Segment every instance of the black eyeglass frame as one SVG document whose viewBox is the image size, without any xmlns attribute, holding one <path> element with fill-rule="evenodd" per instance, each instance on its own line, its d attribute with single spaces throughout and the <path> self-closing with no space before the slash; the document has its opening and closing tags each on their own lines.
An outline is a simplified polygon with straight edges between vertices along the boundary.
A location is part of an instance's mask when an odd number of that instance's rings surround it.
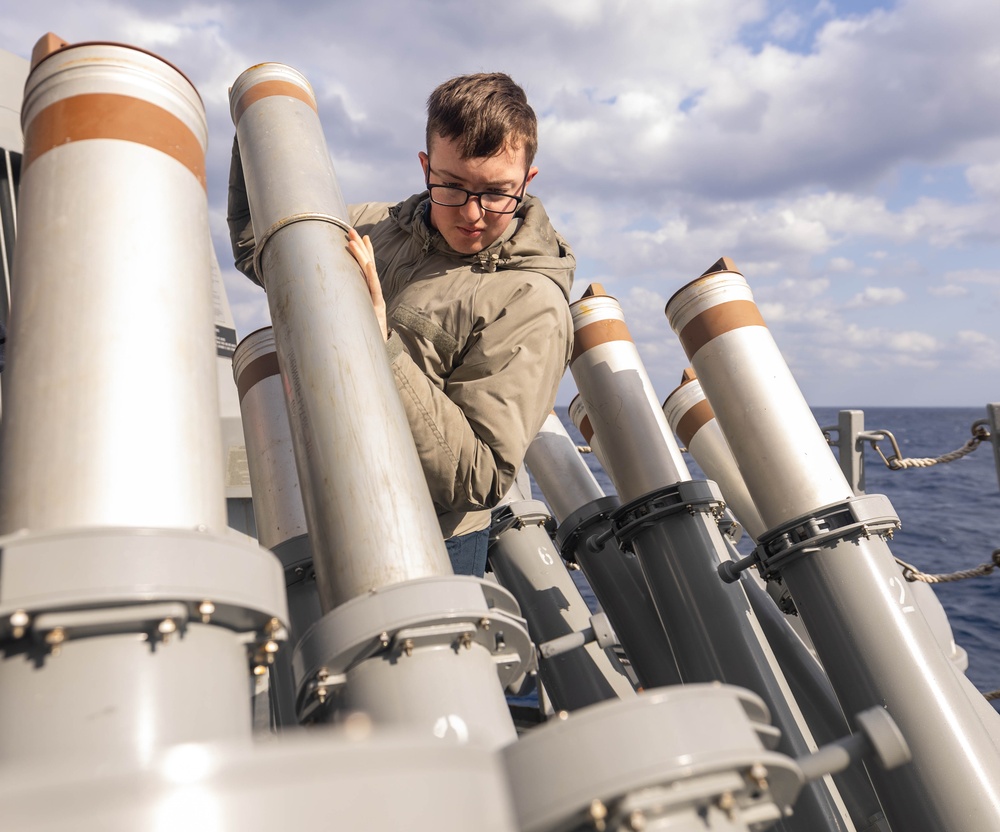
<svg viewBox="0 0 1000 832">
<path fill-rule="evenodd" d="M 526 184 L 530 169 L 526 172 L 519 189 L 520 195 L 511 194 L 495 191 L 474 192 L 454 185 L 438 184 L 429 183 L 429 174 L 434 173 L 428 162 L 428 173 L 425 182 L 431 202 L 442 207 L 461 207 L 468 203 L 470 198 L 476 198 L 481 209 L 485 212 L 504 215 L 515 213 L 519 205 L 524 200 Z M 441 188 L 465 193 L 465 199 L 460 203 L 446 203 L 440 202 L 434 198 L 434 188 Z M 499 210 L 488 208 L 482 201 L 482 196 L 500 196 L 514 200 L 509 210 Z"/>
</svg>

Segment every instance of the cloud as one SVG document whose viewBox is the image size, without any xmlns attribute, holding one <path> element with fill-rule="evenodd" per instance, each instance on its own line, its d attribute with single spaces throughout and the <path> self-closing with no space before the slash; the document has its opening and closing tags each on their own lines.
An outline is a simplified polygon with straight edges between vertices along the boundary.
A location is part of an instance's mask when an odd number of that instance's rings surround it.
<svg viewBox="0 0 1000 832">
<path fill-rule="evenodd" d="M 885 287 L 869 286 L 855 296 L 845 305 L 845 309 L 857 309 L 871 306 L 882 307 L 895 306 L 905 301 L 907 297 L 905 292 L 897 287 Z"/>
</svg>

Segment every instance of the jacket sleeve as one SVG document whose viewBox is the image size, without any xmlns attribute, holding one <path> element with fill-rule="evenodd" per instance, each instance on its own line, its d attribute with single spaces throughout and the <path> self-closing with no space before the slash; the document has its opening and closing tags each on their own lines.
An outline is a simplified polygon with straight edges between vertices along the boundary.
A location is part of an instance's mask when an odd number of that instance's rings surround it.
<svg viewBox="0 0 1000 832">
<path fill-rule="evenodd" d="M 234 136 L 231 160 L 228 191 L 227 219 L 235 267 L 252 281 L 260 286 L 260 282 L 255 272 L 253 260 L 255 247 L 255 241 L 239 147 Z"/>
<path fill-rule="evenodd" d="M 505 305 L 486 320 L 478 319 L 460 362 L 440 387 L 427 378 L 405 350 L 398 333 L 391 334 L 388 345 L 393 373 L 405 408 L 433 501 L 441 509 L 449 511 L 473 511 L 494 507 L 511 486 L 529 444 L 553 406 L 558 386 L 568 361 L 572 342 L 572 325 L 568 305 L 560 289 L 544 276 L 525 272 L 503 272 L 503 278 L 515 287 Z"/>
</svg>

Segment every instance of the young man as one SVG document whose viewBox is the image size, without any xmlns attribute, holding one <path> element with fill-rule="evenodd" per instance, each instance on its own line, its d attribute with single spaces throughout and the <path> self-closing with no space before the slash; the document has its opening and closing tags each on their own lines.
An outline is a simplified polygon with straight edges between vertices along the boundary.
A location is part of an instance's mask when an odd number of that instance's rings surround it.
<svg viewBox="0 0 1000 832">
<path fill-rule="evenodd" d="M 387 346 L 388 355 L 456 574 L 484 574 L 491 511 L 510 487 L 529 444 L 549 412 L 572 349 L 572 323 L 567 303 L 576 261 L 570 249 L 552 227 L 539 201 L 525 192 L 538 170 L 532 164 L 537 144 L 536 118 L 521 88 L 503 73 L 460 76 L 440 85 L 428 99 L 427 150 L 418 154 L 427 190 L 396 205 L 371 203 L 350 207 L 353 230 L 347 246 L 362 267 Z M 231 183 L 230 226 L 237 266 L 252 277 L 252 238 L 247 252 L 248 219 L 234 203 Z"/>
</svg>

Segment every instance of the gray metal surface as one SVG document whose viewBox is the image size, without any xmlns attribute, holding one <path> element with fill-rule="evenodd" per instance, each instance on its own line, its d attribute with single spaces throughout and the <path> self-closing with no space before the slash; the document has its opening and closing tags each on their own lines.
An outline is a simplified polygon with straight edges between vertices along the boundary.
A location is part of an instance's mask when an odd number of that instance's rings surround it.
<svg viewBox="0 0 1000 832">
<path fill-rule="evenodd" d="M 550 413 L 526 451 L 525 462 L 547 502 L 557 523 L 562 523 L 565 518 L 584 505 L 605 496 L 603 490 L 580 456 L 575 444 L 555 413 Z"/>
<path fill-rule="evenodd" d="M 214 334 L 206 192 L 195 170 L 203 170 L 207 128 L 203 106 L 194 88 L 177 70 L 152 55 L 122 46 L 91 44 L 65 49 L 42 61 L 28 77 L 22 119 L 28 139 L 20 187 L 18 239 L 14 267 L 17 301 L 12 305 L 4 379 L 5 407 L 0 439 L 0 532 L 122 525 L 223 530 L 226 524 Z M 46 137 L 74 134 L 77 115 L 71 103 L 84 96 L 134 100 L 135 120 L 164 119 L 189 143 L 191 170 L 162 148 L 128 138 L 136 124 L 112 119 L 119 141 L 60 140 L 50 149 Z M 51 132 L 31 130 L 38 117 L 50 121 Z"/>
<path fill-rule="evenodd" d="M 306 519 L 295 461 L 292 439 L 274 341 L 273 329 L 269 327 L 252 333 L 239 343 L 233 356 L 233 375 L 241 392 L 240 404 L 258 540 L 265 547 L 271 549 L 292 538 L 305 534 L 307 530 Z"/>
<path fill-rule="evenodd" d="M 533 641 L 538 646 L 569 634 L 582 632 L 590 627 L 590 612 L 549 534 L 551 519 L 543 504 L 532 501 L 521 501 L 494 510 L 490 536 L 489 563 L 497 579 L 516 599 Z M 635 692 L 629 680 L 617 670 L 599 644 L 593 642 L 549 658 L 543 655 L 539 663 L 539 675 L 555 709 L 571 711 L 606 699 L 632 697 Z"/>
<path fill-rule="evenodd" d="M 797 766 L 788 758 L 771 750 L 774 733 L 761 700 L 746 691 L 719 685 L 693 685 L 653 691 L 631 700 L 603 703 L 537 729 L 503 750 L 522 832 L 549 832 L 590 827 L 598 819 L 609 829 L 670 829 L 684 832 L 768 828 L 795 800 L 802 782 Z"/>
<path fill-rule="evenodd" d="M 633 553 L 622 551 L 613 537 L 605 536 L 603 545 L 592 548 L 587 542 L 608 529 L 607 516 L 620 505 L 617 497 L 607 497 L 582 458 L 573 441 L 555 414 L 550 414 L 541 430 L 527 450 L 526 461 L 559 524 L 556 543 L 563 557 L 579 564 L 603 609 L 607 614 L 642 686 L 647 688 L 679 683 L 679 678 L 669 645 L 651 598 L 638 560 Z"/>
<path fill-rule="evenodd" d="M 749 535 L 756 540 L 766 529 L 718 424 L 704 395 L 699 381 L 695 377 L 674 390 L 664 402 L 663 409 L 672 430 L 677 434 L 683 420 L 696 408 L 701 408 L 706 418 L 689 439 L 678 436 L 706 476 L 718 484 L 729 508 Z"/>
<path fill-rule="evenodd" d="M 393 584 L 347 602 L 329 612 L 301 637 L 292 655 L 300 719 L 329 719 L 332 706 L 364 709 L 379 721 L 395 724 L 407 722 L 433 734 L 441 722 L 460 724 L 466 737 L 495 746 L 514 740 L 515 733 L 501 689 L 534 667 L 533 647 L 512 595 L 494 583 L 467 576 L 447 576 Z"/>
<path fill-rule="evenodd" d="M 970 684 L 956 673 L 936 642 L 883 538 L 861 530 L 838 542 L 812 515 L 851 497 L 851 492 L 766 326 L 746 323 L 759 319 L 746 283 L 738 272 L 728 270 L 699 278 L 676 294 L 666 306 L 669 319 L 681 338 L 771 534 L 782 528 L 802 530 L 801 556 L 780 569 L 845 712 L 851 715 L 878 704 L 888 709 L 912 749 L 913 762 L 888 774 L 870 766 L 869 772 L 890 823 L 895 829 L 988 830 L 1000 828 L 1000 789 L 992 773 L 1000 769 L 1000 751 L 996 741 L 999 715 L 973 698 Z M 688 322 L 711 309 L 713 329 L 692 343 L 682 336 Z M 809 529 L 825 540 L 809 545 Z"/>
<path fill-rule="evenodd" d="M 764 699 L 781 734 L 780 750 L 793 757 L 807 753 L 816 746 L 810 730 L 740 585 L 720 582 L 716 568 L 729 556 L 712 510 L 724 504 L 716 485 L 709 481 L 690 481 L 662 491 L 659 498 L 634 501 L 621 507 L 612 519 L 619 541 L 634 549 L 639 558 L 658 611 L 671 644 L 682 680 L 686 683 L 718 681 L 747 688 Z M 849 819 L 836 791 L 816 782 L 804 790 L 795 816 L 786 822 L 790 829 L 849 829 Z"/>
<path fill-rule="evenodd" d="M 344 829 L 389 832 L 432 829 L 436 832 L 515 832 L 518 828 L 510 802 L 503 762 L 495 752 L 479 746 L 375 728 L 363 715 L 355 714 L 342 729 L 320 728 L 283 736 L 282 741 L 254 744 L 190 743 L 157 752 L 141 767 L 108 754 L 100 766 L 81 766 L 81 760 L 64 754 L 45 762 L 30 760 L 4 769 L 0 790 L 4 827 L 29 832 L 47 832 L 70 828 L 84 832 L 135 832 L 139 830 L 273 830 Z"/>
<path fill-rule="evenodd" d="M 587 578 L 602 608 L 606 612 L 642 686 L 647 689 L 681 683 L 681 679 L 670 644 L 658 615 L 638 558 L 633 552 L 623 550 L 613 536 L 607 533 L 610 527 L 609 517 L 619 506 L 618 497 L 604 497 L 579 508 L 566 518 L 557 531 L 556 541 L 564 557 L 577 562 Z M 597 539 L 604 540 L 600 545 L 593 543 Z"/>
<path fill-rule="evenodd" d="M 449 574 L 451 569 L 403 408 L 394 384 L 363 276 L 346 248 L 346 208 L 338 188 L 310 86 L 297 71 L 279 64 L 262 64 L 245 71 L 234 83 L 230 94 L 257 243 L 256 257 L 268 298 L 287 401 L 298 472 L 313 550 L 320 598 L 325 611 L 373 589 L 409 579 Z M 288 94 L 257 94 L 278 88 Z"/>
</svg>

